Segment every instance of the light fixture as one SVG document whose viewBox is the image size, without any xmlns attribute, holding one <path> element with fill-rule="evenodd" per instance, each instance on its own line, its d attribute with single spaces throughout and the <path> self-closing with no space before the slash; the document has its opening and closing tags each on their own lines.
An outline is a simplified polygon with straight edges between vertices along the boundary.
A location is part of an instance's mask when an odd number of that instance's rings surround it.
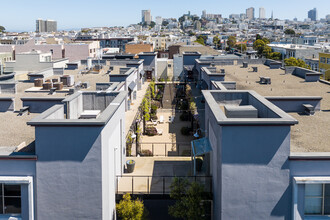
<svg viewBox="0 0 330 220">
<path fill-rule="evenodd" d="M 194 134 L 195 139 L 196 138 L 199 138 L 199 136 L 197 132 Z"/>
<path fill-rule="evenodd" d="M 136 138 L 136 134 L 133 133 L 131 136 L 132 139 Z"/>
</svg>

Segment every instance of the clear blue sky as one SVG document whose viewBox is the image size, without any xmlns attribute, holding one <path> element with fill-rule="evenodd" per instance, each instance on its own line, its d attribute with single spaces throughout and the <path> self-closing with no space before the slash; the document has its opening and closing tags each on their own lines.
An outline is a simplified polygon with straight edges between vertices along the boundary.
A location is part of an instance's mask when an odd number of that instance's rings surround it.
<svg viewBox="0 0 330 220">
<path fill-rule="evenodd" d="M 229 14 L 238 13 L 245 13 L 245 9 L 249 7 L 254 7 L 256 17 L 259 13 L 259 7 L 264 7 L 266 10 L 266 16 L 270 18 L 273 9 L 275 18 L 285 19 L 286 18 L 292 19 L 296 16 L 300 21 L 307 17 L 307 11 L 315 7 L 318 9 L 318 18 L 324 18 L 326 14 L 330 14 L 330 0 L 227 0 L 163 0 L 84 0 L 55 0 L 51 1 L 39 0 L 18 0 L 14 1 L 7 1 L 1 2 L 0 25 L 4 26 L 8 31 L 31 31 L 35 30 L 35 20 L 39 18 L 48 19 L 53 19 L 58 21 L 58 30 L 65 29 L 87 27 L 91 27 L 123 25 L 124 26 L 141 21 L 141 9 L 151 9 L 152 16 L 173 17 L 177 18 L 189 10 L 194 14 L 200 15 L 204 9 L 209 13 L 218 13 L 227 18 Z"/>
</svg>

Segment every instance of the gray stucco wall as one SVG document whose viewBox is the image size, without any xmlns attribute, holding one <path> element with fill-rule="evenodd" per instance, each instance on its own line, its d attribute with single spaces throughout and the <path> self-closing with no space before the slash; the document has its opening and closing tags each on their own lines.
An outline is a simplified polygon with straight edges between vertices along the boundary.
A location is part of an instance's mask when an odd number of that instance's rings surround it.
<svg viewBox="0 0 330 220">
<path fill-rule="evenodd" d="M 84 92 L 82 100 L 83 100 L 82 104 L 83 106 L 83 110 L 99 110 L 103 111 L 115 98 L 116 96 L 117 95 L 112 93 L 100 94 L 96 93 L 92 93 Z"/>
<path fill-rule="evenodd" d="M 192 55 L 191 54 L 189 55 L 183 54 L 183 65 L 194 65 L 195 67 L 195 59 L 199 59 L 201 56 L 200 54 Z"/>
<path fill-rule="evenodd" d="M 304 112 L 305 110 L 303 104 L 310 104 L 315 107 L 315 111 L 320 111 L 321 105 L 321 97 L 314 97 L 316 98 L 308 97 L 266 97 L 266 99 L 286 112 Z"/>
<path fill-rule="evenodd" d="M 306 177 L 311 176 L 315 177 L 320 176 L 330 176 L 330 161 L 329 159 L 327 160 L 290 160 L 290 170 L 291 180 L 295 177 Z M 305 185 L 303 184 L 298 184 L 298 200 L 296 213 L 297 213 L 295 220 L 300 220 L 305 219 L 304 212 L 304 205 Z M 318 218 L 321 219 L 326 219 L 327 217 L 323 218 Z"/>
<path fill-rule="evenodd" d="M 34 190 L 34 201 L 35 203 L 36 193 L 35 177 L 36 175 L 36 161 L 34 160 L 0 160 L 0 176 L 32 176 L 33 178 Z M 23 220 L 25 220 L 29 218 L 28 197 L 28 186 L 24 183 L 21 188 L 21 196 L 22 212 L 21 216 Z M 1 214 L 0 217 L 1 219 Z"/>
<path fill-rule="evenodd" d="M 36 181 L 38 191 L 37 194 L 37 219 L 41 220 L 44 219 L 102 219 L 102 180 L 101 153 L 101 135 L 102 127 L 82 127 L 57 126 L 53 127 L 36 127 L 36 153 L 38 156 L 36 167 L 37 176 Z"/>
<path fill-rule="evenodd" d="M 124 119 L 125 115 L 125 102 L 122 102 L 121 104 L 106 126 L 104 128 L 102 132 L 102 188 L 103 220 L 112 219 L 115 214 L 115 203 L 116 181 L 116 175 L 122 175 L 124 170 L 124 165 L 126 160 L 125 143 L 125 123 Z"/>
<path fill-rule="evenodd" d="M 221 198 L 222 204 L 219 208 L 218 203 L 219 198 L 215 198 L 216 210 L 218 207 L 221 211 L 221 216 L 215 216 L 215 219 L 252 219 L 291 219 L 291 205 L 290 173 L 289 171 L 288 158 L 290 147 L 290 126 L 226 126 L 221 128 L 222 132 L 217 136 L 221 137 L 221 145 L 222 171 L 218 175 L 218 185 L 221 184 L 222 192 Z"/>
<path fill-rule="evenodd" d="M 15 109 L 14 110 L 15 106 L 15 102 L 14 98 L 0 98 L 0 112 L 14 111 Z"/>
<path fill-rule="evenodd" d="M 61 104 L 64 98 L 25 98 L 21 98 L 23 105 L 21 106 L 29 106 L 29 111 L 32 113 L 41 113 L 48 109 L 57 104 Z"/>
<path fill-rule="evenodd" d="M 299 77 L 305 79 L 306 82 L 315 82 L 319 80 L 321 73 L 311 70 L 299 67 L 288 66 L 286 67 L 285 68 L 285 73 L 287 74 L 291 74 Z"/>
<path fill-rule="evenodd" d="M 173 60 L 173 71 L 174 79 L 177 80 L 178 80 L 179 76 L 182 79 L 184 73 L 183 66 L 183 56 L 179 55 L 174 55 Z"/>
<path fill-rule="evenodd" d="M 1 82 L 0 85 L 0 93 L 2 93 L 15 94 L 17 89 L 16 90 L 17 85 L 18 84 L 14 82 L 12 83 L 7 83 Z"/>
</svg>

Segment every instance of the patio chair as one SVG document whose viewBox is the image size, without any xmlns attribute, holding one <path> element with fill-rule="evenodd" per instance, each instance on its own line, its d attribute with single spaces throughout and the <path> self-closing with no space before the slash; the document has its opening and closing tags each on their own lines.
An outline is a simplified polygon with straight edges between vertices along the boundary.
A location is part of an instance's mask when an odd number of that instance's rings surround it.
<svg viewBox="0 0 330 220">
<path fill-rule="evenodd" d="M 159 123 L 164 123 L 164 116 L 162 114 L 159 119 Z"/>
<path fill-rule="evenodd" d="M 152 124 L 155 126 L 156 126 L 158 122 L 156 121 L 158 120 L 155 120 L 151 119 Z"/>
<path fill-rule="evenodd" d="M 161 129 L 156 128 L 157 133 L 158 135 L 162 135 L 163 134 L 163 130 Z"/>
</svg>

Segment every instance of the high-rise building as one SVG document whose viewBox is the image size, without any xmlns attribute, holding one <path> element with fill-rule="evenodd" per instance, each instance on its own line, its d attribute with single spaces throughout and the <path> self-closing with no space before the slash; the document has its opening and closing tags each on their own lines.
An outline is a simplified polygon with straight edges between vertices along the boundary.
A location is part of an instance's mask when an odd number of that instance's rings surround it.
<svg viewBox="0 0 330 220">
<path fill-rule="evenodd" d="M 309 11 L 308 12 L 308 17 L 309 19 L 310 17 L 311 21 L 316 21 L 317 19 L 317 9 L 315 8 Z"/>
<path fill-rule="evenodd" d="M 254 13 L 255 15 L 255 11 L 253 7 L 249 7 L 251 8 L 246 9 L 246 15 L 247 19 L 252 20 L 255 18 Z"/>
<path fill-rule="evenodd" d="M 151 10 L 142 10 L 142 23 L 150 24 L 152 20 L 151 14 Z"/>
<path fill-rule="evenodd" d="M 266 15 L 265 8 L 261 7 L 259 9 L 259 19 L 265 19 L 266 17 Z"/>
<path fill-rule="evenodd" d="M 202 18 L 206 18 L 206 10 L 203 10 L 202 13 Z"/>
<path fill-rule="evenodd" d="M 43 32 L 57 32 L 57 22 L 53 20 L 45 20 L 39 19 L 37 20 L 36 21 L 36 32 L 40 33 Z"/>
</svg>

